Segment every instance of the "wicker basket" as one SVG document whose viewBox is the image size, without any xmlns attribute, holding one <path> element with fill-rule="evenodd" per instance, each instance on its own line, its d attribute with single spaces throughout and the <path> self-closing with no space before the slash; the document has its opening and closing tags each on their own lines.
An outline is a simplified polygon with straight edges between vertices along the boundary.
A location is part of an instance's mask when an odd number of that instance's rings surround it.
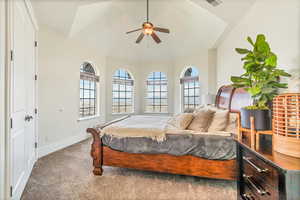
<svg viewBox="0 0 300 200">
<path fill-rule="evenodd" d="M 295 157 L 300 158 L 300 93 L 290 93 L 286 94 L 282 94 L 274 98 L 273 103 L 273 149 L 278 152 Z"/>
</svg>

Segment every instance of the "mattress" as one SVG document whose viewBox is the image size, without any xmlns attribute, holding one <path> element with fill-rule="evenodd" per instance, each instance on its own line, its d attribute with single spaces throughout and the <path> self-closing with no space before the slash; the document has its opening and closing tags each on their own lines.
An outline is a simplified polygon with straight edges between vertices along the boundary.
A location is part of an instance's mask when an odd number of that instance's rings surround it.
<svg viewBox="0 0 300 200">
<path fill-rule="evenodd" d="M 236 145 L 233 136 L 206 135 L 197 134 L 166 134 L 166 139 L 163 141 L 157 141 L 150 138 L 144 137 L 128 137 L 122 138 L 114 137 L 111 135 L 102 135 L 102 141 L 104 145 L 110 147 L 111 149 L 129 153 L 157 154 L 169 154 L 177 156 L 187 155 L 191 155 L 207 159 L 214 160 L 228 160 L 235 159 L 236 155 Z"/>
</svg>

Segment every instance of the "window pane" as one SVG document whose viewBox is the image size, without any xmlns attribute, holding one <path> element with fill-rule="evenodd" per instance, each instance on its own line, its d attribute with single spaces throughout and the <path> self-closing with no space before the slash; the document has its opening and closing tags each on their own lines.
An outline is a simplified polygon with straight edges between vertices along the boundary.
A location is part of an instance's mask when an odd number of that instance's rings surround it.
<svg viewBox="0 0 300 200">
<path fill-rule="evenodd" d="M 167 98 L 167 92 L 162 92 L 161 94 L 161 98 Z"/>
<path fill-rule="evenodd" d="M 92 86 L 89 88 L 94 90 L 95 88 L 95 84 L 97 84 L 93 81 L 92 81 L 90 86 Z"/>
<path fill-rule="evenodd" d="M 91 107 L 95 107 L 95 100 L 90 100 L 90 105 Z"/>
<path fill-rule="evenodd" d="M 80 77 L 84 77 L 80 80 L 80 106 L 79 113 L 80 117 L 85 117 L 92 116 L 96 115 L 96 100 L 97 102 L 96 95 L 96 81 L 94 80 L 98 80 L 98 77 L 97 77 L 93 68 L 91 64 L 88 63 L 84 63 L 81 67 L 81 72 Z"/>
<path fill-rule="evenodd" d="M 120 91 L 119 94 L 119 98 L 123 99 L 127 96 L 124 95 L 127 93 L 123 92 Z"/>
<path fill-rule="evenodd" d="M 118 91 L 118 84 L 113 84 L 113 91 Z"/>
<path fill-rule="evenodd" d="M 131 92 L 127 92 L 126 94 L 126 98 L 132 98 L 132 93 Z"/>
<path fill-rule="evenodd" d="M 95 98 L 95 92 L 96 91 L 92 90 L 90 92 L 90 98 Z"/>
<path fill-rule="evenodd" d="M 149 92 L 147 96 L 149 98 L 154 98 L 154 93 L 153 92 Z"/>
<path fill-rule="evenodd" d="M 83 98 L 83 89 L 80 89 L 80 99 Z"/>
<path fill-rule="evenodd" d="M 195 96 L 195 92 L 194 89 L 189 89 L 189 95 L 187 96 Z"/>
<path fill-rule="evenodd" d="M 166 109 L 162 109 L 161 107 L 163 106 L 167 106 L 167 78 L 165 74 L 161 72 L 154 72 L 150 73 L 146 82 L 147 84 L 146 104 L 145 111 L 148 112 L 156 112 L 154 113 L 166 112 Z"/>
<path fill-rule="evenodd" d="M 197 69 L 193 67 L 191 67 L 186 71 L 184 76 L 189 78 L 184 79 L 183 77 L 181 80 L 183 90 L 182 95 L 183 93 L 183 109 L 189 108 L 193 108 L 200 104 L 200 90 L 198 78 L 199 78 L 199 74 Z"/>
<path fill-rule="evenodd" d="M 130 76 L 128 72 L 122 69 L 118 69 L 115 73 L 113 77 L 113 105 L 112 112 L 115 113 L 121 113 L 132 112 L 132 108 L 133 88 L 133 81 Z"/>
<path fill-rule="evenodd" d="M 166 113 L 168 112 L 168 107 L 166 106 L 162 106 L 161 108 L 161 112 Z"/>
<path fill-rule="evenodd" d="M 90 81 L 86 80 L 84 80 L 84 87 L 85 89 L 89 89 L 90 87 Z"/>
<path fill-rule="evenodd" d="M 163 106 L 168 105 L 168 100 L 166 99 L 161 99 L 161 105 L 165 105 Z"/>
<path fill-rule="evenodd" d="M 80 88 L 83 88 L 84 86 L 84 81 L 82 80 L 80 80 Z"/>
</svg>

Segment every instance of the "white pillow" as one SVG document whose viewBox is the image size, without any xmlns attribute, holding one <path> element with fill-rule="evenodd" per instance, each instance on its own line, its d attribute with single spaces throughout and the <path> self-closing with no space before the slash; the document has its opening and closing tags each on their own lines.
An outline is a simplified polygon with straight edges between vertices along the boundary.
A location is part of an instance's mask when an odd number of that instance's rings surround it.
<svg viewBox="0 0 300 200">
<path fill-rule="evenodd" d="M 206 132 L 211 121 L 214 113 L 215 111 L 212 110 L 207 108 L 208 107 L 202 107 L 204 108 L 200 108 L 196 110 L 195 110 L 194 114 L 194 118 L 188 127 L 189 130 L 199 131 L 202 132 Z"/>
<path fill-rule="evenodd" d="M 228 132 L 232 133 L 237 134 L 237 128 L 238 114 L 236 113 L 230 113 L 229 116 L 229 118 L 227 126 L 225 129 L 226 132 Z"/>
<path fill-rule="evenodd" d="M 168 122 L 168 126 L 169 128 L 171 127 L 176 128 L 180 130 L 185 130 L 189 125 L 193 119 L 193 113 L 181 113 L 179 114 L 178 114 L 171 118 Z"/>
<path fill-rule="evenodd" d="M 209 132 L 220 131 L 224 131 L 226 128 L 228 124 L 229 118 L 229 111 L 227 110 L 217 109 L 216 112 L 215 112 L 210 125 L 208 129 Z"/>
</svg>

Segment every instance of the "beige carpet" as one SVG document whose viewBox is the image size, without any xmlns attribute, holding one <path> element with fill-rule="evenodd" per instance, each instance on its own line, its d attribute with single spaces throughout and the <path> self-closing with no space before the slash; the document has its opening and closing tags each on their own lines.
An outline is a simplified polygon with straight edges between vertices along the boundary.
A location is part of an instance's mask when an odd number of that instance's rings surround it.
<svg viewBox="0 0 300 200">
<path fill-rule="evenodd" d="M 22 196 L 22 200 L 195 200 L 227 200 L 236 199 L 236 182 L 212 180 L 188 176 L 174 175 L 117 168 L 105 167 L 103 176 L 97 177 L 92 174 L 92 168 L 91 159 L 89 153 L 91 140 L 85 141 L 49 155 L 39 160 L 36 164 L 28 183 Z"/>
</svg>

